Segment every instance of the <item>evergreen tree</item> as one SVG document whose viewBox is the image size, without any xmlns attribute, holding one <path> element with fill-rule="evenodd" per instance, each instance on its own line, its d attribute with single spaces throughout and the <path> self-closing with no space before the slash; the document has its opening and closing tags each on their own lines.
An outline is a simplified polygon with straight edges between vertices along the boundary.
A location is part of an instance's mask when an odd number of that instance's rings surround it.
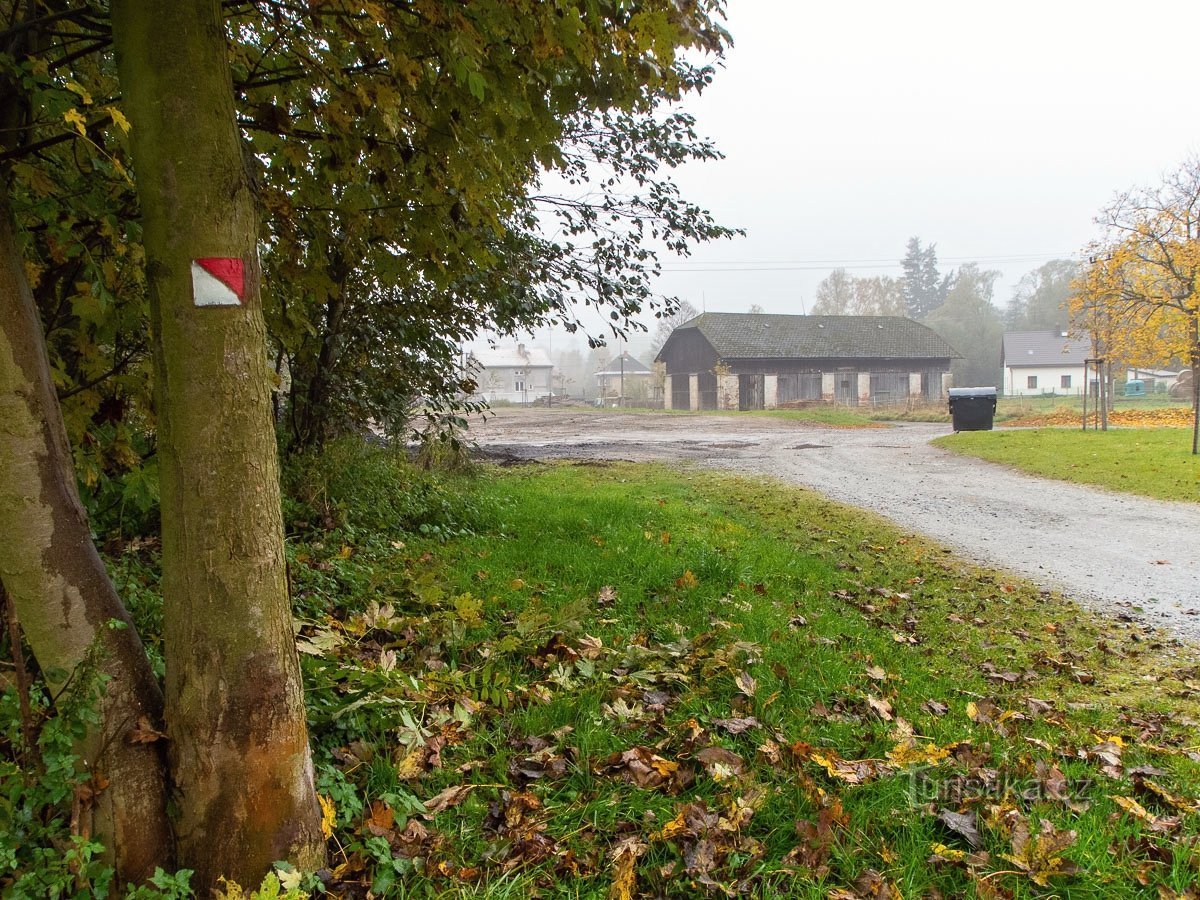
<svg viewBox="0 0 1200 900">
<path fill-rule="evenodd" d="M 907 314 L 910 318 L 922 320 L 945 302 L 954 277 L 951 272 L 943 276 L 939 271 L 935 243 L 923 248 L 919 237 L 911 237 L 907 243 L 905 256 L 901 261 L 903 272 L 901 281 Z"/>
</svg>

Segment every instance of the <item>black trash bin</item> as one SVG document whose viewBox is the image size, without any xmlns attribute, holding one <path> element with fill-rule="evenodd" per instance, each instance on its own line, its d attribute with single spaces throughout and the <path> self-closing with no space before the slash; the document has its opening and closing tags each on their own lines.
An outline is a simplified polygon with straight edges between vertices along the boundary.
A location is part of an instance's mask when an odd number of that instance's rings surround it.
<svg viewBox="0 0 1200 900">
<path fill-rule="evenodd" d="M 952 417 L 953 428 L 954 432 L 992 429 L 997 402 L 997 389 L 993 387 L 977 387 L 975 388 L 950 388 L 949 393 L 949 411 Z"/>
</svg>

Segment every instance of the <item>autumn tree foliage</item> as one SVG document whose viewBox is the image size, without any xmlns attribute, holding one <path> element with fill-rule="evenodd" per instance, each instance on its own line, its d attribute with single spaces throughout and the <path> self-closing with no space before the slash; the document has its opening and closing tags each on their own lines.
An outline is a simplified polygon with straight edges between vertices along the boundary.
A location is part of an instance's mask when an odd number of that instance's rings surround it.
<svg viewBox="0 0 1200 900">
<path fill-rule="evenodd" d="M 315 857 L 301 712 L 285 614 L 273 448 L 264 418 L 273 406 L 297 449 L 403 410 L 412 397 L 449 398 L 460 385 L 449 363 L 457 342 L 484 327 L 510 330 L 556 321 L 578 328 L 575 302 L 602 309 L 617 331 L 654 303 L 655 246 L 674 252 L 731 232 L 679 196 L 666 174 L 679 163 L 718 155 L 669 104 L 709 83 L 709 59 L 727 44 L 720 0 L 532 4 L 510 0 L 352 3 L 194 0 L 169 7 L 122 3 L 113 23 L 107 2 L 0 1 L 0 167 L 11 226 L 0 230 L 6 314 L 0 319 L 0 407 L 28 426 L 0 434 L 0 496 L 51 498 L 36 509 L 13 508 L 5 527 L 24 528 L 23 541 L 0 546 L 0 579 L 44 668 L 72 672 L 86 665 L 98 642 L 108 653 L 108 693 L 97 728 L 80 745 L 81 766 L 95 766 L 95 831 L 113 851 L 120 878 L 134 880 L 172 859 L 174 829 L 187 862 L 213 848 L 199 876 L 206 891 L 224 869 L 249 882 L 278 856 Z M 93 545 L 87 515 L 117 508 L 153 527 L 161 479 L 164 538 L 175 558 L 165 619 L 170 761 L 163 770 L 159 686 Z M 185 238 L 198 246 L 192 256 L 239 258 L 253 299 L 261 249 L 263 326 L 254 299 L 226 320 L 196 320 L 179 286 Z M 270 769 L 275 712 L 258 710 L 246 689 L 257 671 L 285 704 L 297 811 L 222 805 L 220 790 L 244 788 Z M 264 586 L 258 608 L 273 638 L 255 649 L 228 608 L 238 583 Z M 220 504 L 239 491 L 253 509 L 254 542 L 231 530 Z M 240 461 L 237 477 L 225 478 L 217 443 L 197 425 L 207 408 Z M 191 595 L 225 602 L 219 623 L 188 611 Z M 218 118 L 229 123 L 228 140 L 188 142 L 188 128 L 210 135 Z M 241 672 L 231 680 L 201 658 L 227 652 Z M 185 31 L 198 43 L 155 41 L 153 29 Z M 250 848 L 255 816 L 270 818 L 270 833 Z M 253 435 L 219 413 L 223 404 L 253 423 Z M 175 829 L 166 826 L 164 792 L 188 784 L 169 806 Z M 120 68 L 113 53 L 114 27 L 126 42 Z M 71 618 L 70 641 L 53 625 L 59 612 Z M 195 225 L 201 211 L 220 226 L 207 233 Z M 237 770 L 239 744 L 255 769 Z M 182 58 L 196 69 L 193 82 L 180 72 Z M 76 495 L 72 462 L 82 476 L 83 496 Z M 191 102 L 196 116 L 172 121 Z M 225 727 L 241 729 L 221 747 Z M 211 397 L 195 391 L 200 374 Z"/>
<path fill-rule="evenodd" d="M 1047 262 L 1022 276 L 1015 287 L 1004 313 L 1005 328 L 1011 331 L 1048 331 L 1065 328 L 1069 321 L 1068 300 L 1072 292 L 1072 283 L 1080 275 L 1080 264 L 1075 260 L 1055 259 Z"/>
<path fill-rule="evenodd" d="M 812 315 L 858 315 L 903 316 L 907 313 L 902 281 L 888 276 L 858 277 L 849 275 L 845 269 L 836 269 L 818 284 L 816 291 L 816 301 L 811 311 Z"/>
<path fill-rule="evenodd" d="M 482 328 L 508 333 L 558 322 L 575 331 L 583 307 L 600 308 L 618 333 L 631 326 L 638 311 L 657 304 L 650 282 L 658 267 L 654 245 L 683 253 L 694 243 L 732 234 L 682 197 L 663 173 L 683 162 L 719 155 L 697 135 L 691 117 L 665 108 L 671 101 L 707 85 L 713 70 L 678 51 L 719 52 L 727 37 L 711 18 L 720 6 L 709 2 L 566 5 L 504 2 L 379 4 L 365 17 L 356 4 L 325 2 L 316 13 L 269 1 L 237 7 L 231 19 L 240 122 L 260 171 L 267 291 L 266 306 L 278 369 L 289 377 L 282 412 L 292 448 L 302 449 L 369 420 L 399 431 L 415 396 L 432 402 L 435 413 L 465 385 L 452 364 L 460 344 Z"/>
<path fill-rule="evenodd" d="M 1104 235 L 1087 249 L 1090 262 L 1077 281 L 1069 304 L 1074 328 L 1091 336 L 1099 355 L 1131 365 L 1149 366 L 1184 360 L 1192 369 L 1194 387 L 1200 370 L 1200 159 L 1192 158 L 1164 178 L 1160 185 L 1132 190 L 1118 196 L 1097 218 Z M 1200 395 L 1193 393 L 1193 454 L 1200 450 Z"/>
</svg>

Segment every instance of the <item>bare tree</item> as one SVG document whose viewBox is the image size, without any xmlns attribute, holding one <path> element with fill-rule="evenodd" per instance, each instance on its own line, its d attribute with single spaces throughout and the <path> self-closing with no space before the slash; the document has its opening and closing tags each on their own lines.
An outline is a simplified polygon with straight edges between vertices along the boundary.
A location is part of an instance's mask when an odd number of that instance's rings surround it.
<svg viewBox="0 0 1200 900">
<path fill-rule="evenodd" d="M 655 329 L 654 338 L 652 342 L 652 349 L 656 356 L 675 328 L 696 317 L 701 313 L 688 300 L 681 300 L 671 313 L 661 316 Z"/>
</svg>

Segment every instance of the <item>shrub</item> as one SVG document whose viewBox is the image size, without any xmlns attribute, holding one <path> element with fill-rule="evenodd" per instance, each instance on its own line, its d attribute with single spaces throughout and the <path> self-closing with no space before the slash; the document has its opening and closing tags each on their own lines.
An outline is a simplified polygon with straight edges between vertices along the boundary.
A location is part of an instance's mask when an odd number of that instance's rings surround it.
<svg viewBox="0 0 1200 900">
<path fill-rule="evenodd" d="M 370 445 L 356 436 L 335 441 L 318 452 L 297 457 L 288 463 L 283 478 L 285 523 L 290 531 L 303 532 L 318 528 L 355 532 L 416 533 L 448 536 L 468 530 L 475 511 L 465 494 L 461 477 L 412 465 L 402 450 Z"/>
</svg>

